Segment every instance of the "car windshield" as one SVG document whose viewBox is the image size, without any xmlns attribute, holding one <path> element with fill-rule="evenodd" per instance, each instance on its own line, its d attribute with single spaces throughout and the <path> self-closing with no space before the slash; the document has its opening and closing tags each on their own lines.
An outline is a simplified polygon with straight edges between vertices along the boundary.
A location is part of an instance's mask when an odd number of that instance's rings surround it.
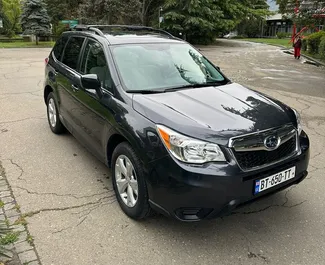
<svg viewBox="0 0 325 265">
<path fill-rule="evenodd" d="M 172 88 L 198 86 L 222 84 L 226 81 L 224 77 L 203 55 L 187 44 L 169 44 L 144 44 L 120 45 L 113 47 L 113 56 L 121 78 L 128 92 L 145 91 L 160 91 Z"/>
</svg>

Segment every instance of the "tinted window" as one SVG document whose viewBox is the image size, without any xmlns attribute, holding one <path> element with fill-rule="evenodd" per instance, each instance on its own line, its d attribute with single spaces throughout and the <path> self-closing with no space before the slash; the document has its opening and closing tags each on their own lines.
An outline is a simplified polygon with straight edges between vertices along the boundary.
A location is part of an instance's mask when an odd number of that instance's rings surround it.
<svg viewBox="0 0 325 265">
<path fill-rule="evenodd" d="M 109 90 L 111 90 L 113 86 L 112 80 L 108 66 L 103 48 L 98 42 L 91 40 L 90 39 L 87 43 L 84 54 L 80 72 L 83 74 L 97 74 L 98 77 L 101 82 L 103 88 L 105 88 Z"/>
<path fill-rule="evenodd" d="M 62 36 L 56 43 L 53 49 L 53 53 L 55 57 L 57 60 L 61 60 L 63 50 L 68 39 L 68 37 L 66 36 Z"/>
<path fill-rule="evenodd" d="M 77 69 L 78 60 L 79 56 L 84 40 L 84 38 L 78 37 L 71 37 L 68 42 L 65 49 L 63 58 L 62 62 L 66 65 L 75 70 Z"/>
</svg>

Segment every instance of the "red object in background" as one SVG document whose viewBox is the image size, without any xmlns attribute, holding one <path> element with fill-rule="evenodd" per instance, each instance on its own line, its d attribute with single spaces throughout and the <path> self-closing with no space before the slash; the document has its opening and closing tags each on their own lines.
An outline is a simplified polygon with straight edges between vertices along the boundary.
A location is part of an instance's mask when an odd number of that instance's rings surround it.
<svg viewBox="0 0 325 265">
<path fill-rule="evenodd" d="M 297 31 L 296 24 L 297 23 L 294 23 L 293 28 L 293 32 L 291 42 L 294 42 L 294 39 L 296 35 L 296 29 Z M 294 9 L 294 13 L 297 14 L 299 13 L 299 5 L 298 0 L 296 0 L 296 7 Z"/>
<path fill-rule="evenodd" d="M 311 17 L 316 18 L 325 18 L 325 14 L 315 14 Z"/>
<path fill-rule="evenodd" d="M 296 48 L 295 46 L 294 50 L 294 54 L 295 58 L 298 57 L 302 56 L 301 55 L 301 48 Z"/>
<path fill-rule="evenodd" d="M 49 60 L 48 56 L 46 59 L 45 57 L 45 65 L 47 65 Z"/>
<path fill-rule="evenodd" d="M 299 36 L 305 31 L 309 29 L 309 27 L 307 26 L 302 29 L 302 30 L 297 33 L 297 27 L 295 23 L 294 23 L 293 27 L 293 31 L 292 38 L 289 43 L 293 43 L 295 38 Z M 323 14 L 315 14 L 311 16 L 314 18 L 325 18 L 325 13 Z M 296 7 L 294 9 L 295 14 L 298 14 L 299 12 L 299 4 L 298 0 L 296 0 Z M 314 25 L 310 26 L 315 29 L 316 32 L 319 32 L 319 28 Z M 325 8 L 324 7 L 321 11 L 321 12 L 325 12 Z"/>
</svg>

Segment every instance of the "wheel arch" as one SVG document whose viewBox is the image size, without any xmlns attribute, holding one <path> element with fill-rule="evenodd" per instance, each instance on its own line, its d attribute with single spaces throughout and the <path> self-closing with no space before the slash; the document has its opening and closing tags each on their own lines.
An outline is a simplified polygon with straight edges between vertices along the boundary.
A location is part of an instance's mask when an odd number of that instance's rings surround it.
<svg viewBox="0 0 325 265">
<path fill-rule="evenodd" d="M 116 131 L 111 135 L 107 141 L 106 150 L 106 157 L 107 165 L 111 168 L 112 157 L 113 153 L 116 148 L 120 143 L 125 142 L 129 144 L 134 150 L 139 157 L 142 163 L 145 163 L 147 160 L 146 156 L 141 151 L 144 147 L 144 145 L 143 140 L 139 137 L 137 137 L 135 131 L 134 134 L 123 130 L 121 131 Z"/>
<path fill-rule="evenodd" d="M 49 94 L 54 91 L 52 87 L 50 85 L 46 85 L 44 91 L 44 100 L 45 104 L 47 103 L 47 99 Z"/>
<path fill-rule="evenodd" d="M 130 144 L 130 142 L 123 136 L 121 134 L 115 133 L 109 138 L 106 147 L 106 158 L 108 167 L 111 168 L 112 156 L 114 151 L 119 144 L 123 142 L 126 142 Z"/>
</svg>

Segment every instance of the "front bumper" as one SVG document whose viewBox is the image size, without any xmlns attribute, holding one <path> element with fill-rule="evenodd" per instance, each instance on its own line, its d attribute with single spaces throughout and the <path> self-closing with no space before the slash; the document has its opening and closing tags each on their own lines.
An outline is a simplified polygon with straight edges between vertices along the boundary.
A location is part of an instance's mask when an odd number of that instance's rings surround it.
<svg viewBox="0 0 325 265">
<path fill-rule="evenodd" d="M 194 166 L 181 163 L 168 156 L 156 162 L 150 171 L 150 177 L 148 177 L 148 189 L 151 206 L 157 211 L 183 221 L 196 221 L 204 219 L 209 219 L 229 214 L 237 208 L 247 203 L 277 192 L 302 181 L 307 175 L 307 170 L 309 162 L 309 140 L 307 135 L 303 132 L 300 137 L 300 141 L 301 153 L 292 158 L 266 168 L 249 172 L 244 172 L 234 163 L 223 164 L 213 163 L 202 166 Z M 255 181 L 282 171 L 291 167 L 296 165 L 296 177 L 288 181 L 280 184 L 254 196 L 254 189 Z"/>
</svg>

